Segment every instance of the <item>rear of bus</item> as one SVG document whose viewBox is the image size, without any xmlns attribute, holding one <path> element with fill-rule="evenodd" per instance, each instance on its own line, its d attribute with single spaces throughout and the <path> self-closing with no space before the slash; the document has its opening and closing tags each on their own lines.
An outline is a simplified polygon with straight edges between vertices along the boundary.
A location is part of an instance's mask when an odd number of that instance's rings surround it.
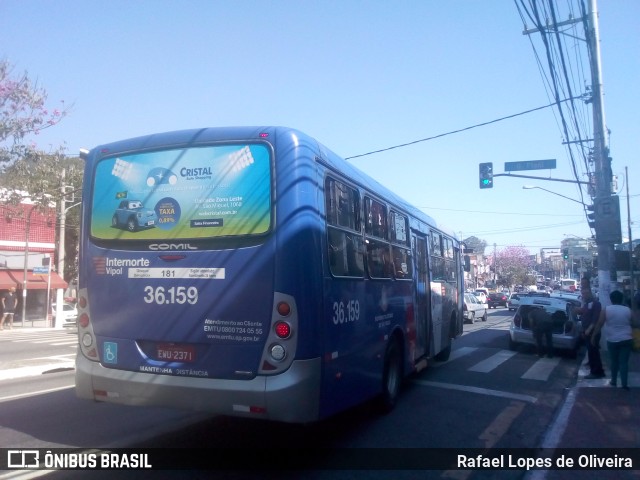
<svg viewBox="0 0 640 480">
<path fill-rule="evenodd" d="M 578 281 L 574 279 L 561 279 L 560 282 L 562 291 L 571 292 L 575 292 L 579 290 L 578 287 Z"/>
<path fill-rule="evenodd" d="M 277 129 L 205 129 L 150 136 L 101 146 L 88 153 L 85 173 L 80 254 L 79 349 L 76 364 L 76 393 L 81 398 L 131 405 L 158 405 L 293 422 L 317 420 L 319 406 L 320 359 L 311 342 L 301 342 L 301 335 L 315 336 L 319 332 L 298 329 L 300 316 L 313 317 L 314 302 L 304 300 L 303 296 L 321 298 L 313 278 L 319 278 L 321 266 L 301 260 L 309 257 L 308 245 L 318 245 L 317 209 L 299 207 L 316 202 L 317 188 L 312 188 L 312 178 L 299 179 L 293 172 L 305 172 L 306 157 L 290 131 L 284 131 L 278 147 Z M 283 156 L 276 161 L 278 148 Z M 276 196 L 276 183 L 282 191 Z"/>
</svg>

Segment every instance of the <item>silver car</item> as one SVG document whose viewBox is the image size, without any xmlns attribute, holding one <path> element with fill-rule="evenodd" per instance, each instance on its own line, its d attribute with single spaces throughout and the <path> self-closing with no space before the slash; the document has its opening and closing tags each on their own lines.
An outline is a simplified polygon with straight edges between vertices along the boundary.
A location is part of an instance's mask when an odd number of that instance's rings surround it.
<svg viewBox="0 0 640 480">
<path fill-rule="evenodd" d="M 465 323 L 472 323 L 478 318 L 482 319 L 482 321 L 487 321 L 487 308 L 474 294 L 470 293 L 464 293 L 464 299 L 463 314 Z"/>
<path fill-rule="evenodd" d="M 552 344 L 554 349 L 566 350 L 571 358 L 575 358 L 581 343 L 582 329 L 580 321 L 574 311 L 574 307 L 580 303 L 569 299 L 535 296 L 521 296 L 519 306 L 511 322 L 509 333 L 509 346 L 510 350 L 516 350 L 520 344 L 537 345 L 528 317 L 530 310 L 536 308 L 543 308 L 551 317 L 553 321 Z"/>
</svg>

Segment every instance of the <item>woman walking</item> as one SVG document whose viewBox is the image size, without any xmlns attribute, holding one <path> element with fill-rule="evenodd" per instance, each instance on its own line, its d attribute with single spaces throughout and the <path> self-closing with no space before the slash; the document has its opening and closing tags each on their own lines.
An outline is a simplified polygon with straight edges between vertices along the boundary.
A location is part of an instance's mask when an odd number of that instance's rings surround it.
<svg viewBox="0 0 640 480">
<path fill-rule="evenodd" d="M 633 314 L 631 309 L 623 304 L 624 296 L 622 292 L 618 291 L 613 291 L 610 295 L 610 299 L 612 304 L 602 309 L 599 319 L 594 329 L 591 341 L 594 342 L 598 332 L 602 327 L 606 340 L 610 358 L 611 377 L 610 386 L 617 386 L 617 381 L 618 371 L 620 374 L 620 379 L 622 388 L 628 391 L 628 368 L 629 358 L 632 348 L 632 322 Z"/>
</svg>

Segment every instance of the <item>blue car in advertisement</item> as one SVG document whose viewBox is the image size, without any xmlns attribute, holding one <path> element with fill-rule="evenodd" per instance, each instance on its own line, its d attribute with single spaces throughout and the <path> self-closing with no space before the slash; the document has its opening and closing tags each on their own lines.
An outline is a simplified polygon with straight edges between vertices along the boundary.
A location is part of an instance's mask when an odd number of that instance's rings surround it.
<svg viewBox="0 0 640 480">
<path fill-rule="evenodd" d="M 137 200 L 122 200 L 112 216 L 112 226 L 118 228 L 124 228 L 131 232 L 139 231 L 141 228 L 154 227 L 157 222 L 157 216 L 154 210 L 145 208 L 141 201 Z"/>
</svg>

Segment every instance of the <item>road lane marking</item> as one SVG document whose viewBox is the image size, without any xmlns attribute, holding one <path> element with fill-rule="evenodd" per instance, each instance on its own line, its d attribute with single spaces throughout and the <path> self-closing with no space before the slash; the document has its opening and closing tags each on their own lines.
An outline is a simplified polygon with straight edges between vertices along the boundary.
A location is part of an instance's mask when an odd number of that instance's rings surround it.
<svg viewBox="0 0 640 480">
<path fill-rule="evenodd" d="M 490 357 L 478 363 L 472 367 L 467 370 L 471 371 L 485 373 L 489 373 L 500 365 L 514 356 L 518 353 L 506 350 L 502 350 Z"/>
<path fill-rule="evenodd" d="M 479 439 L 485 442 L 485 448 L 489 449 L 495 446 L 498 442 L 510 428 L 513 422 L 522 412 L 525 406 L 525 403 L 518 401 L 514 401 L 501 412 L 479 437 Z"/>
<path fill-rule="evenodd" d="M 519 401 L 514 401 L 497 415 L 491 424 L 482 432 L 478 438 L 484 442 L 484 451 L 487 452 L 496 445 L 499 441 L 509 430 L 514 421 L 522 412 L 526 404 Z M 473 472 L 473 470 L 468 470 L 448 470 L 442 473 L 442 477 L 457 480 L 466 480 Z"/>
<path fill-rule="evenodd" d="M 483 388 L 470 386 L 453 384 L 421 380 L 413 380 L 412 383 L 424 386 L 442 388 L 480 394 L 493 396 L 526 402 L 527 403 L 536 403 L 538 398 L 533 396 L 502 391 Z"/>
<path fill-rule="evenodd" d="M 470 354 L 478 350 L 478 347 L 462 347 L 452 351 L 448 360 L 441 362 L 435 362 L 430 366 L 436 368 L 449 363 L 459 358 Z"/>
<path fill-rule="evenodd" d="M 528 369 L 521 377 L 523 379 L 546 381 L 548 380 L 554 368 L 558 365 L 560 361 L 560 357 L 555 357 L 553 358 L 541 358 Z"/>
<path fill-rule="evenodd" d="M 0 397 L 0 403 L 14 400 L 22 398 L 28 397 L 45 394 L 68 389 L 75 387 L 75 383 L 71 385 L 63 386 L 49 389 L 19 394 L 10 396 L 6 396 Z"/>
</svg>

